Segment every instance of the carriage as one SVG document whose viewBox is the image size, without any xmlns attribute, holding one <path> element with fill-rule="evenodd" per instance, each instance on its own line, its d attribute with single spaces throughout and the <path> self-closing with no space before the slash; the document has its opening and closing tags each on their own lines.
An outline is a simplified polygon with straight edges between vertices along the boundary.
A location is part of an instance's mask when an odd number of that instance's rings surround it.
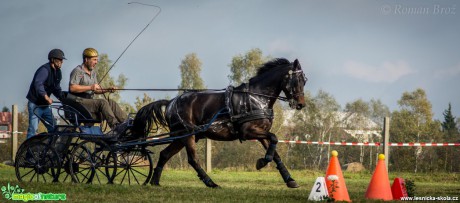
<svg viewBox="0 0 460 203">
<path fill-rule="evenodd" d="M 127 128 L 121 133 L 103 133 L 100 117 L 95 119 L 81 104 L 69 99 L 63 99 L 60 104 L 54 104 L 50 106 L 60 122 L 54 126 L 54 132 L 40 134 L 25 141 L 20 147 L 16 155 L 15 168 L 18 180 L 32 182 L 69 182 L 99 184 L 148 184 L 159 185 L 163 167 L 169 159 L 183 148 L 187 151 L 189 163 L 207 187 L 218 187 L 201 167 L 196 157 L 195 143 L 202 138 L 207 138 L 224 141 L 256 139 L 266 148 L 266 156 L 257 160 L 256 168 L 261 169 L 273 160 L 284 181 L 288 187 L 294 188 L 299 187 L 282 162 L 276 150 L 277 139 L 275 134 L 269 132 L 274 115 L 272 109 L 276 100 L 289 101 L 289 106 L 294 109 L 301 109 L 305 105 L 303 88 L 307 80 L 297 59 L 292 63 L 285 59 L 276 59 L 265 64 L 258 70 L 257 75 L 238 87 L 231 86 L 221 90 L 195 91 L 186 92 L 171 100 L 158 100 L 141 108 L 137 114 L 128 115 Z M 159 155 L 159 160 L 154 170 L 151 153 L 147 147 L 169 144 Z M 150 136 L 152 130 L 157 130 L 162 127 L 170 131 Z M 282 91 L 286 97 L 279 96 Z"/>
<path fill-rule="evenodd" d="M 56 103 L 50 106 L 54 115 L 57 115 L 59 124 L 55 125 L 53 132 L 39 134 L 25 141 L 20 147 L 16 155 L 15 168 L 17 178 L 21 181 L 36 182 L 70 182 L 99 184 L 104 183 L 114 183 L 143 184 L 147 183 L 152 174 L 152 161 L 150 153 L 145 146 L 133 146 L 128 148 L 116 146 L 125 138 L 119 135 L 113 135 L 103 134 L 102 130 L 101 119 L 93 118 L 84 106 L 69 99 L 63 99 L 60 104 Z M 132 116 L 129 116 L 128 121 L 129 126 L 132 122 Z"/>
</svg>

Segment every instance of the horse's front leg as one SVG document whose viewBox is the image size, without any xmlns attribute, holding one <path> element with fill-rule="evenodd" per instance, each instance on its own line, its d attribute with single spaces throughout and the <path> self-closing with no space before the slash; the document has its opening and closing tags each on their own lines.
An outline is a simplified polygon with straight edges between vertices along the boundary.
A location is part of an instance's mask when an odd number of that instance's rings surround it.
<svg viewBox="0 0 460 203">
<path fill-rule="evenodd" d="M 199 163 L 198 159 L 197 159 L 195 147 L 196 147 L 195 143 L 195 136 L 191 136 L 187 138 L 186 144 L 186 148 L 188 159 L 188 163 L 194 168 L 197 173 L 199 178 L 204 182 L 207 187 L 210 187 L 215 188 L 219 186 L 212 181 L 212 180 L 202 168 Z"/>
<path fill-rule="evenodd" d="M 257 170 L 259 170 L 264 167 L 270 162 L 273 160 L 275 152 L 276 152 L 276 148 L 278 141 L 278 140 L 275 134 L 268 132 L 267 135 L 268 141 L 269 143 L 267 148 L 266 146 L 266 154 L 264 158 L 260 158 L 257 162 L 256 167 Z"/>
<path fill-rule="evenodd" d="M 287 187 L 292 188 L 296 188 L 300 186 L 296 183 L 296 182 L 291 176 L 291 175 L 285 166 L 276 150 L 275 150 L 273 158 L 277 166 L 276 168 L 280 171 L 279 172 L 287 186 Z M 269 144 L 266 140 L 260 139 L 259 140 L 266 150 L 267 149 L 269 148 Z"/>
</svg>

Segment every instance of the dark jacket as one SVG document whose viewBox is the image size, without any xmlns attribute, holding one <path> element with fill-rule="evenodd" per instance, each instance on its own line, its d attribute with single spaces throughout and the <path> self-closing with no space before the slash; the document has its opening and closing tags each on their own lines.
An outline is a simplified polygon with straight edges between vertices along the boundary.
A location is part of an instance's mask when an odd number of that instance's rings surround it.
<svg viewBox="0 0 460 203">
<path fill-rule="evenodd" d="M 56 69 L 51 68 L 50 63 L 46 63 L 39 68 L 35 73 L 29 89 L 28 93 L 26 97 L 29 101 L 37 105 L 48 105 L 47 101 L 46 101 L 44 96 L 45 94 L 49 96 L 52 94 L 61 101 L 62 97 L 62 90 L 60 84 L 62 78 L 62 74 L 60 69 Z"/>
</svg>

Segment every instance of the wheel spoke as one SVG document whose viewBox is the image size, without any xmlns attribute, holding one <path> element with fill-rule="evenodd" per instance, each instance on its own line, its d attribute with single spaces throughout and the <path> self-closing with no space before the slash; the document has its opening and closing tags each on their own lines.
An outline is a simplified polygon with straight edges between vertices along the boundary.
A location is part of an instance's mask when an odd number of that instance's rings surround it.
<svg viewBox="0 0 460 203">
<path fill-rule="evenodd" d="M 101 181 L 97 172 L 96 171 L 95 175 L 97 179 L 99 184 L 101 184 Z M 94 177 L 93 180 L 94 182 Z"/>
<path fill-rule="evenodd" d="M 121 181 L 121 185 L 123 183 L 127 173 L 129 172 L 126 170 L 125 171 L 127 172 L 125 172 Z"/>
<path fill-rule="evenodd" d="M 36 170 L 34 168 L 30 168 L 32 169 L 24 175 L 20 177 L 22 178 L 21 179 L 29 174 L 34 171 Z M 26 169 L 25 167 L 24 170 Z"/>
<path fill-rule="evenodd" d="M 143 177 L 147 177 L 148 176 L 139 171 L 135 169 L 131 168 L 131 170 L 137 172 L 139 174 L 145 176 Z M 134 174 L 132 171 L 133 175 L 134 175 Z"/>
<path fill-rule="evenodd" d="M 122 168 L 122 170 L 118 172 L 115 176 L 116 177 L 117 177 L 122 173 L 126 173 L 126 169 Z"/>
<path fill-rule="evenodd" d="M 47 183 L 45 176 L 43 174 L 41 175 L 45 183 Z M 37 181 L 38 181 L 38 180 L 37 179 Z"/>
<path fill-rule="evenodd" d="M 37 173 L 34 173 L 30 179 L 29 182 L 32 182 L 34 178 Z"/>
<path fill-rule="evenodd" d="M 140 184 L 138 180 L 132 171 L 131 172 L 131 173 L 133 177 L 137 183 L 138 184 Z"/>
</svg>

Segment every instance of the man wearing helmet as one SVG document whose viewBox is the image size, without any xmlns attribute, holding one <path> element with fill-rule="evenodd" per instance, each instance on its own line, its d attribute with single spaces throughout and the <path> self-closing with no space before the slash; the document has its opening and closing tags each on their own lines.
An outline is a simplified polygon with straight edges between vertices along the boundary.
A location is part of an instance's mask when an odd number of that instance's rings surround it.
<svg viewBox="0 0 460 203">
<path fill-rule="evenodd" d="M 50 97 L 52 93 L 57 99 L 61 100 L 62 94 L 60 83 L 62 76 L 61 69 L 64 59 L 66 59 L 62 50 L 58 49 L 54 49 L 49 52 L 48 57 L 49 62 L 39 67 L 35 73 L 26 98 L 28 99 L 29 125 L 27 135 L 27 139 L 35 135 L 38 128 L 39 118 L 43 119 L 48 132 L 53 132 L 55 121 L 53 117 L 51 109 L 49 107 L 53 101 Z"/>
<path fill-rule="evenodd" d="M 96 49 L 92 48 L 88 48 L 83 51 L 83 63 L 74 68 L 70 75 L 69 90 L 71 94 L 76 96 L 75 100 L 87 108 L 90 113 L 95 117 L 100 113 L 102 114 L 111 128 L 114 129 L 119 124 L 123 122 L 127 119 L 127 115 L 122 110 L 117 103 L 112 100 L 100 99 L 93 99 L 93 94 L 100 94 L 113 91 L 113 88 L 107 89 L 103 89 L 98 83 L 95 68 L 98 61 L 98 53 Z"/>
</svg>

